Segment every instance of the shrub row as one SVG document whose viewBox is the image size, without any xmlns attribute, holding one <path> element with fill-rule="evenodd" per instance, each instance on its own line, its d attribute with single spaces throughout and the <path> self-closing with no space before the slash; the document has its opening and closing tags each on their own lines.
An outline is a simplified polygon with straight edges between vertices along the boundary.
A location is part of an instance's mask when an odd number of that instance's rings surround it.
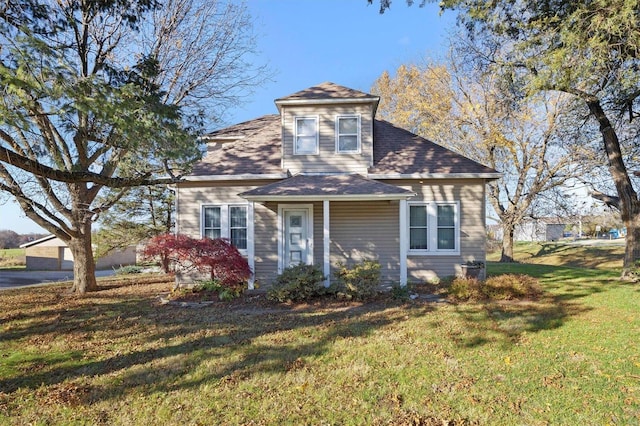
<svg viewBox="0 0 640 426">
<path fill-rule="evenodd" d="M 269 299 L 281 302 L 292 301 L 303 301 L 317 297 L 330 295 L 338 298 L 358 300 L 366 300 L 376 295 L 380 280 L 380 266 L 378 262 L 372 261 L 365 261 L 350 268 L 343 264 L 339 264 L 330 287 L 325 287 L 324 282 L 326 278 L 317 266 L 302 264 L 288 268 L 276 279 L 266 295 Z"/>
</svg>

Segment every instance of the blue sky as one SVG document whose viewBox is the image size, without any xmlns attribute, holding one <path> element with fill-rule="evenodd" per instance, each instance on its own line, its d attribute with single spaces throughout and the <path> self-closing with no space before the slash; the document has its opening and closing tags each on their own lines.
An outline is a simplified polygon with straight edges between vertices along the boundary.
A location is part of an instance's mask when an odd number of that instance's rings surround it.
<svg viewBox="0 0 640 426">
<path fill-rule="evenodd" d="M 455 17 L 450 11 L 440 16 L 436 4 L 428 4 L 423 8 L 407 6 L 405 0 L 395 0 L 389 10 L 380 16 L 378 0 L 369 6 L 366 0 L 247 0 L 248 11 L 254 18 L 260 56 L 255 59 L 255 63 L 268 63 L 274 74 L 272 81 L 258 87 L 243 106 L 229 112 L 226 122 L 231 124 L 277 112 L 273 100 L 326 81 L 368 92 L 376 78 L 385 70 L 392 72 L 402 63 L 419 61 L 425 58 L 436 58 L 446 49 L 449 32 L 455 31 Z M 10 201 L 0 205 L 0 229 L 9 229 L 19 233 L 44 232 L 41 228 L 22 214 L 18 206 Z M 0 204 L 6 197 L 0 195 Z"/>
</svg>

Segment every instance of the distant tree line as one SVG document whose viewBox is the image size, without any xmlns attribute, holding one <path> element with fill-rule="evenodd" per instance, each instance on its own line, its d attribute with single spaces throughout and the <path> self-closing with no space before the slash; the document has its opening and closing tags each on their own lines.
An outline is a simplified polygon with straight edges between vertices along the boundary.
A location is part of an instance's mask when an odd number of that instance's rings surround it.
<svg viewBox="0 0 640 426">
<path fill-rule="evenodd" d="M 18 248 L 22 244 L 42 238 L 49 234 L 28 233 L 30 234 L 19 234 L 14 231 L 10 230 L 0 230 L 0 249 Z"/>
</svg>

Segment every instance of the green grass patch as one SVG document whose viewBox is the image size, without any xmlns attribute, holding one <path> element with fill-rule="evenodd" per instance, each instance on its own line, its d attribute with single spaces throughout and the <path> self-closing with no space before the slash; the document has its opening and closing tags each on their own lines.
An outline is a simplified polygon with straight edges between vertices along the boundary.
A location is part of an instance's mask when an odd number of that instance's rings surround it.
<svg viewBox="0 0 640 426">
<path fill-rule="evenodd" d="M 11 249 L 0 249 L 0 257 L 3 258 L 20 257 L 24 257 L 25 255 L 25 249 L 23 248 L 13 248 Z"/>
<path fill-rule="evenodd" d="M 575 244 L 570 242 L 516 242 L 514 248 L 514 258 L 516 262 L 532 264 L 542 264 L 558 266 L 566 266 L 581 267 L 593 269 L 611 269 L 622 268 L 622 261 L 625 249 L 623 245 L 599 245 L 595 246 Z M 500 258 L 500 250 L 487 254 L 487 260 L 492 261 L 498 261 Z"/>
<path fill-rule="evenodd" d="M 562 266 L 489 263 L 488 274 L 529 274 L 536 277 L 544 293 L 536 300 L 436 303 L 420 297 L 403 303 L 389 296 L 372 302 L 322 301 L 294 304 L 270 303 L 262 293 L 247 293 L 241 299 L 197 309 L 160 304 L 157 297 L 170 291 L 172 281 L 111 278 L 101 282 L 101 290 L 84 297 L 65 296 L 66 287 L 52 286 L 2 292 L 0 308 L 0 424 L 341 424 L 383 425 L 394 424 L 636 424 L 640 422 L 640 354 L 636 348 L 640 337 L 640 286 L 617 281 L 617 270 L 597 270 Z"/>
<path fill-rule="evenodd" d="M 26 265 L 25 250 L 24 248 L 13 248 L 11 249 L 0 249 L 0 269 L 24 269 Z"/>
</svg>

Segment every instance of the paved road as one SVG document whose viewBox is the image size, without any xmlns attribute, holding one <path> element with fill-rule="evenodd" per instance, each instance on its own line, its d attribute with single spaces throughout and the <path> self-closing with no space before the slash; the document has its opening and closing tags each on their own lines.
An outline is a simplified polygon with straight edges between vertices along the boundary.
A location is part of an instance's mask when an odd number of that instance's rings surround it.
<svg viewBox="0 0 640 426">
<path fill-rule="evenodd" d="M 32 285 L 52 283 L 63 281 L 68 281 L 73 279 L 73 271 L 24 271 L 0 271 L 0 290 L 4 289 L 20 287 Z M 96 276 L 99 277 L 109 276 L 114 274 L 114 270 L 101 270 L 96 272 Z"/>
</svg>

